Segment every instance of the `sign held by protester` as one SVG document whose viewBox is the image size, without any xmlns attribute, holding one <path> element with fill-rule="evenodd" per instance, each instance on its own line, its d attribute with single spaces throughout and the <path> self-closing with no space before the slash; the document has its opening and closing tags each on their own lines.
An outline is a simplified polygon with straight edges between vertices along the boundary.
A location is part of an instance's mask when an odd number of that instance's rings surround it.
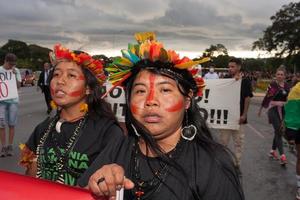
<svg viewBox="0 0 300 200">
<path fill-rule="evenodd" d="M 209 79 L 205 81 L 206 86 L 204 90 L 202 100 L 198 102 L 199 108 L 200 106 L 200 111 L 202 115 L 205 119 L 210 128 L 223 129 L 230 129 L 235 130 L 239 129 L 240 107 L 240 94 L 241 80 L 237 81 L 234 79 Z"/>
<path fill-rule="evenodd" d="M 12 70 L 6 70 L 4 71 L 0 71 L 0 101 L 17 98 L 18 97 L 18 93 L 16 81 L 16 77 Z"/>
<path fill-rule="evenodd" d="M 119 122 L 125 122 L 125 112 L 126 104 L 125 97 L 125 93 L 122 87 L 118 86 L 109 92 L 105 98 L 108 103 L 110 103 L 112 110 L 116 117 Z M 110 90 L 112 86 L 110 85 L 106 85 L 106 87 L 104 87 L 104 93 L 105 93 Z"/>
</svg>

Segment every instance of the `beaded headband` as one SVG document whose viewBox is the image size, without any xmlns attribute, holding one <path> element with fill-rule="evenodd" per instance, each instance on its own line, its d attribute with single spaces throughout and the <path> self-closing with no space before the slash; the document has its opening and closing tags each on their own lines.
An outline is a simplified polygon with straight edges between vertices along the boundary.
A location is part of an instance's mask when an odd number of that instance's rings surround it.
<svg viewBox="0 0 300 200">
<path fill-rule="evenodd" d="M 106 81 L 106 77 L 104 73 L 103 64 L 101 61 L 93 58 L 88 54 L 84 52 L 76 53 L 64 47 L 59 44 L 55 44 L 53 52 L 52 51 L 49 55 L 51 60 L 52 60 L 57 63 L 58 62 L 62 60 L 67 60 L 75 62 L 75 63 L 88 69 L 97 79 L 101 85 Z"/>
<path fill-rule="evenodd" d="M 121 50 L 122 56 L 115 58 L 111 64 L 105 69 L 109 74 L 108 80 L 112 83 L 113 86 L 118 86 L 122 85 L 127 79 L 133 75 L 136 69 L 138 64 L 143 61 L 148 60 L 151 62 L 155 62 L 166 63 L 165 68 L 171 70 L 175 68 L 183 70 L 185 69 L 189 71 L 193 77 L 196 83 L 198 89 L 197 96 L 202 96 L 202 91 L 205 85 L 202 78 L 197 76 L 198 69 L 193 66 L 206 62 L 210 60 L 209 58 L 203 58 L 195 61 L 190 59 L 187 57 L 180 58 L 178 54 L 173 50 L 168 50 L 164 48 L 162 43 L 156 41 L 156 37 L 154 33 L 150 32 L 144 33 L 136 33 L 135 38 L 139 44 L 128 44 L 128 48 L 126 51 L 125 49 Z"/>
</svg>

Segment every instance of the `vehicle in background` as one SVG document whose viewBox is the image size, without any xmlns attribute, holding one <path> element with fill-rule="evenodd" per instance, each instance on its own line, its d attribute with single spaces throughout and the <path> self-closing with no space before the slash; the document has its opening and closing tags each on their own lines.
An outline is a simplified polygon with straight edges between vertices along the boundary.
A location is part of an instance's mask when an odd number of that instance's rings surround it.
<svg viewBox="0 0 300 200">
<path fill-rule="evenodd" d="M 21 83 L 21 87 L 28 85 L 34 86 L 36 82 L 36 77 L 32 71 L 31 69 L 24 68 L 20 68 L 21 77 L 22 79 Z"/>
</svg>

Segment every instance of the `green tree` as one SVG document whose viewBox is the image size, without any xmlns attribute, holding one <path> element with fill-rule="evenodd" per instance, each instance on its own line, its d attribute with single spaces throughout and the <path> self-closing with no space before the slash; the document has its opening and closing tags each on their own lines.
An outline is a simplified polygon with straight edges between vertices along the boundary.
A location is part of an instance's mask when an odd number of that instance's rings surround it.
<svg viewBox="0 0 300 200">
<path fill-rule="evenodd" d="M 6 52 L 14 53 L 20 59 L 24 59 L 29 57 L 30 55 L 30 51 L 26 43 L 21 41 L 13 40 L 8 40 L 8 42 L 0 48 Z"/>
<path fill-rule="evenodd" d="M 281 9 L 273 16 L 271 16 L 272 25 L 265 29 L 263 37 L 259 39 L 253 43 L 253 49 L 259 49 L 269 51 L 269 52 L 274 51 L 276 52 L 276 56 L 290 56 L 295 55 L 300 53 L 300 2 L 292 2 L 287 5 L 283 5 Z"/>
<path fill-rule="evenodd" d="M 204 55 L 207 56 L 214 57 L 220 55 L 228 55 L 228 51 L 226 47 L 222 44 L 215 44 L 217 45 L 212 45 L 208 48 L 205 50 Z"/>
</svg>

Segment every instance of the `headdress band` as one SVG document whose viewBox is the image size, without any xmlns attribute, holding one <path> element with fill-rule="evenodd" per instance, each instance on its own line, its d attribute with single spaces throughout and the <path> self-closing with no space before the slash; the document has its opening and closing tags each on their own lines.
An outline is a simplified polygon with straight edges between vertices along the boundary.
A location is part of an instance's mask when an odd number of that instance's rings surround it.
<svg viewBox="0 0 300 200">
<path fill-rule="evenodd" d="M 75 62 L 75 63 L 88 69 L 97 79 L 101 85 L 105 82 L 106 78 L 105 73 L 104 75 L 103 65 L 101 61 L 93 58 L 88 54 L 83 52 L 81 52 L 78 54 L 64 47 L 59 44 L 55 44 L 53 52 L 50 53 L 50 59 L 54 60 L 54 61 L 58 62 L 62 60 L 67 60 Z"/>
</svg>

